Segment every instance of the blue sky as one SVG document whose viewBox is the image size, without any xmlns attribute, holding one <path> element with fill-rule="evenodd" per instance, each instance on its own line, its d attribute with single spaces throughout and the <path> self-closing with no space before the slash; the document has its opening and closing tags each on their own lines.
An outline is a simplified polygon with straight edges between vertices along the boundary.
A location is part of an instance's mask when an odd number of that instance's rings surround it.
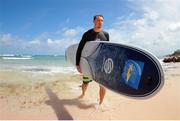
<svg viewBox="0 0 180 121">
<path fill-rule="evenodd" d="M 120 17 L 118 16 L 124 14 L 129 14 L 130 10 L 129 8 L 128 10 L 128 2 L 126 1 L 114 2 L 116 1 L 108 2 L 108 0 L 85 0 L 87 1 L 81 0 L 12 0 L 0 0 L 1 2 L 2 12 L 1 16 L 3 25 L 2 31 L 7 33 L 9 32 L 16 35 L 21 35 L 22 37 L 26 36 L 30 39 L 39 34 L 46 31 L 47 32 L 54 32 L 60 29 L 65 27 L 74 28 L 78 26 L 83 27 L 87 27 L 87 28 L 92 26 L 92 16 L 96 14 L 103 14 L 106 18 L 107 16 L 106 24 L 105 24 L 107 27 L 112 25 L 111 24 L 115 18 Z M 116 11 L 118 11 L 118 14 L 115 14 Z"/>
<path fill-rule="evenodd" d="M 178 13 L 180 6 L 179 0 L 170 1 L 166 0 L 151 0 L 147 1 L 143 0 L 95 0 L 0 0 L 0 54 L 58 54 L 63 55 L 67 47 L 72 44 L 79 42 L 83 33 L 87 30 L 93 27 L 92 19 L 93 15 L 100 14 L 104 15 L 105 18 L 104 23 L 104 30 L 110 32 L 110 40 L 113 42 L 128 44 L 141 47 L 146 49 L 158 56 L 167 54 L 179 48 L 180 48 L 180 43 L 178 39 L 180 36 L 180 16 Z"/>
</svg>

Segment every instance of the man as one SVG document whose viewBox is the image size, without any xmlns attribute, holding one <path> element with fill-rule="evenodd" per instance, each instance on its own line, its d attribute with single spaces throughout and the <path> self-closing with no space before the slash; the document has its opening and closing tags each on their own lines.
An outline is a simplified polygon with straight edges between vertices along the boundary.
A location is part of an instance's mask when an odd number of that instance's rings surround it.
<svg viewBox="0 0 180 121">
<path fill-rule="evenodd" d="M 94 21 L 93 19 L 94 27 L 94 28 L 89 30 L 83 34 L 83 36 L 79 44 L 79 45 L 76 56 L 76 64 L 77 70 L 81 73 L 82 73 L 80 65 L 79 66 L 81 54 L 84 46 L 85 46 L 86 42 L 91 41 L 109 41 L 109 34 L 106 32 L 102 31 L 103 22 L 104 18 L 102 15 L 97 15 L 95 16 L 94 17 Z M 79 97 L 82 98 L 85 96 L 85 93 L 89 83 L 89 82 L 93 81 L 90 78 L 85 75 L 83 75 L 82 93 L 83 94 Z M 100 99 L 99 104 L 102 104 L 105 94 L 106 91 L 104 87 L 100 85 L 99 84 L 100 88 L 99 93 Z"/>
</svg>

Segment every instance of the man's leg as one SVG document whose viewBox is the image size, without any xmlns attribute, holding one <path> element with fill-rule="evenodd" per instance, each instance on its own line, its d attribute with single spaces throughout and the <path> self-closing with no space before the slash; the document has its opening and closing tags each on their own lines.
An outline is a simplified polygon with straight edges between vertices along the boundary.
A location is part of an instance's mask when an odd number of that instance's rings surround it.
<svg viewBox="0 0 180 121">
<path fill-rule="evenodd" d="M 106 91 L 106 90 L 103 86 L 99 85 L 100 87 L 99 94 L 100 98 L 99 105 L 101 105 L 103 101 Z"/>
<path fill-rule="evenodd" d="M 93 81 L 88 77 L 83 75 L 83 80 L 82 89 L 82 93 L 80 97 L 78 98 L 83 98 L 85 95 L 85 93 L 87 89 L 89 82 Z"/>
<path fill-rule="evenodd" d="M 80 97 L 78 98 L 83 98 L 85 95 L 86 89 L 87 91 L 88 83 L 84 83 L 83 81 L 82 86 L 82 93 Z"/>
</svg>

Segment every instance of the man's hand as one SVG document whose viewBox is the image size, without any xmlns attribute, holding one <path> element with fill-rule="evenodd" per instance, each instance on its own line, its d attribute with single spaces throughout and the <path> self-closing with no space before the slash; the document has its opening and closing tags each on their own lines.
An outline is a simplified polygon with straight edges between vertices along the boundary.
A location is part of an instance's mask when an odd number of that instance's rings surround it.
<svg viewBox="0 0 180 121">
<path fill-rule="evenodd" d="M 76 65 L 76 67 L 79 73 L 82 73 L 80 65 Z"/>
</svg>

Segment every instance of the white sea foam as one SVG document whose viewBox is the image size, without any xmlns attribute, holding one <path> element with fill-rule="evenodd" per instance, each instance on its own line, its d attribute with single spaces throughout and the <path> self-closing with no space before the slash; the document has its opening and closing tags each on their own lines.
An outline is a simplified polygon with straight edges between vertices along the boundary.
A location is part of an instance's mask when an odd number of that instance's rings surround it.
<svg viewBox="0 0 180 121">
<path fill-rule="evenodd" d="M 165 71 L 169 69 L 178 68 L 179 68 L 179 63 L 169 62 L 171 63 L 165 63 L 164 64 L 163 59 L 159 59 L 160 62 L 162 66 Z"/>
<path fill-rule="evenodd" d="M 13 57 L 2 57 L 2 59 L 7 60 L 28 60 L 33 58 L 29 56 L 30 57 L 23 57 L 25 56 L 21 57 L 17 57 L 11 56 Z"/>
<path fill-rule="evenodd" d="M 45 74 L 49 74 L 51 75 L 60 73 L 58 74 L 76 74 L 78 73 L 76 69 L 74 68 L 76 67 L 69 67 L 71 66 L 67 67 L 63 67 L 59 66 L 61 67 L 49 66 L 22 66 L 16 69 L 20 70 L 18 71 L 28 72 L 35 73 L 39 74 L 37 73 Z"/>
<path fill-rule="evenodd" d="M 12 54 L 4 54 L 0 55 L 0 56 L 5 57 L 14 57 L 16 55 Z"/>
</svg>

